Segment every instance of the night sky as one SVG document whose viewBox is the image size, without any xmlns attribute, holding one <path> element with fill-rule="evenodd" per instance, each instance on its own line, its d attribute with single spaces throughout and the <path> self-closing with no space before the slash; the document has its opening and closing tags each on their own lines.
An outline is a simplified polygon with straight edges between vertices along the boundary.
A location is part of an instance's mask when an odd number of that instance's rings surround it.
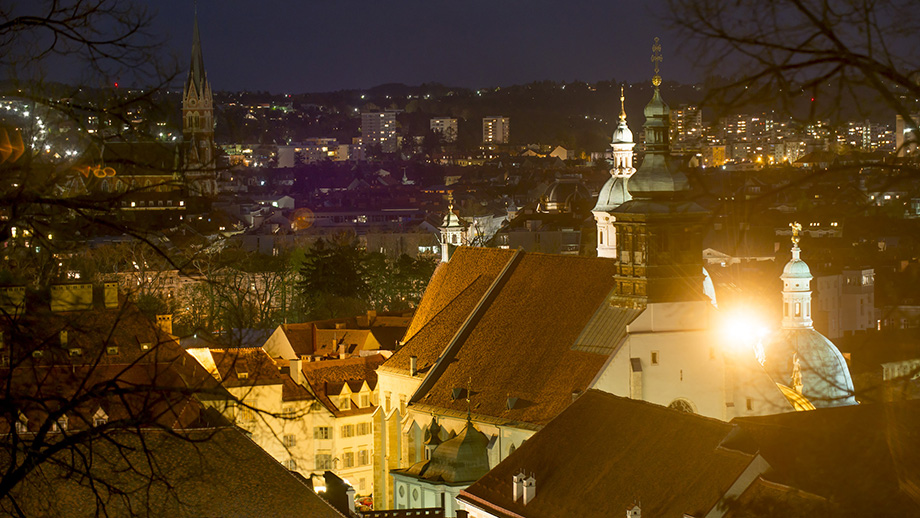
<svg viewBox="0 0 920 518">
<path fill-rule="evenodd" d="M 655 35 L 662 38 L 664 60 L 661 73 L 666 79 L 693 82 L 692 66 L 681 57 L 661 15 L 663 0 L 631 1 L 470 0 L 447 2 L 436 0 L 376 0 L 316 1 L 266 0 L 255 2 L 200 0 L 198 10 L 205 65 L 215 90 L 265 90 L 275 93 L 293 93 L 365 88 L 385 83 L 419 84 L 433 81 L 452 86 L 483 87 L 519 84 L 542 80 L 594 82 L 599 80 L 640 81 L 651 78 L 650 48 Z M 153 30 L 166 41 L 166 53 L 174 55 L 182 66 L 183 77 L 188 65 L 194 7 L 190 0 L 161 0 L 149 5 L 157 11 Z"/>
</svg>

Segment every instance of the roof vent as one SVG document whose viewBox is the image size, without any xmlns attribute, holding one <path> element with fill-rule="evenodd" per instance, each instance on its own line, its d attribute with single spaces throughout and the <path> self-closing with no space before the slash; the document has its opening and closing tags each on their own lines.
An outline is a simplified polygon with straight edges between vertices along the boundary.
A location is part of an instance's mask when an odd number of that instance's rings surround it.
<svg viewBox="0 0 920 518">
<path fill-rule="evenodd" d="M 518 400 L 518 398 L 509 396 L 506 402 L 506 406 L 508 410 L 512 410 Z"/>
<path fill-rule="evenodd" d="M 464 389 L 460 387 L 456 387 L 452 389 L 451 396 L 452 400 L 456 400 L 461 398 L 464 392 Z"/>
</svg>

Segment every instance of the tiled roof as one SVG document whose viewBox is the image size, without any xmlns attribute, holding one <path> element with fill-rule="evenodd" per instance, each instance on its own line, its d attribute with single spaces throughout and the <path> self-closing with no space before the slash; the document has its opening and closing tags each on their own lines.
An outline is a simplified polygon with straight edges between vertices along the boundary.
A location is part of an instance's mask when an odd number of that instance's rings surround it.
<svg viewBox="0 0 920 518">
<path fill-rule="evenodd" d="M 356 391 L 366 381 L 371 391 L 376 387 L 377 379 L 376 370 L 383 362 L 385 358 L 381 355 L 376 355 L 335 360 L 327 360 L 312 362 L 305 362 L 302 369 L 306 381 L 318 400 L 331 412 L 337 417 L 370 413 L 376 408 L 372 405 L 364 408 L 357 408 L 354 404 L 350 410 L 339 410 L 337 404 L 333 403 L 330 397 L 340 394 L 344 385 L 348 383 L 352 391 Z"/>
<path fill-rule="evenodd" d="M 163 516 L 195 518 L 209 516 L 274 516 L 322 518 L 342 518 L 340 514 L 314 493 L 302 479 L 294 475 L 248 438 L 233 428 L 197 430 L 176 434 L 158 430 L 122 432 L 62 451 L 59 455 L 32 472 L 10 492 L 22 514 L 29 516 L 82 517 L 99 515 L 112 516 Z M 0 500 L 0 514 L 19 515 L 11 506 L 12 497 Z M 0 459 L 5 471 L 7 461 Z M 76 471 L 67 468 L 78 465 Z"/>
<path fill-rule="evenodd" d="M 875 516 L 920 516 L 920 399 L 895 403 L 858 405 L 756 417 L 735 418 L 732 422 L 744 433 L 734 434 L 732 439 L 748 449 L 756 449 L 774 469 L 768 478 L 832 500 L 844 509 L 864 511 Z"/>
<path fill-rule="evenodd" d="M 276 364 L 262 348 L 238 348 L 236 349 L 215 349 L 211 351 L 216 367 L 220 374 L 223 385 L 228 387 L 281 384 L 284 380 Z"/>
<path fill-rule="evenodd" d="M 573 392 L 584 391 L 602 367 L 608 354 L 596 354 L 572 349 L 597 310 L 606 302 L 614 286 L 615 261 L 601 258 L 521 253 L 519 261 L 511 267 L 500 284 L 484 304 L 470 332 L 452 351 L 452 358 L 443 368 L 443 373 L 432 380 L 426 380 L 412 400 L 418 404 L 454 412 L 466 412 L 466 397 L 454 398 L 454 389 L 464 389 L 472 383 L 472 412 L 477 415 L 539 426 L 547 423 L 571 403 Z M 387 362 L 386 367 L 397 366 L 410 354 L 418 355 L 418 368 L 422 373 L 442 352 L 464 320 L 450 317 L 454 305 L 464 308 L 477 303 L 470 292 L 460 292 L 446 310 L 436 316 Z M 460 248 L 443 270 L 456 276 L 451 267 L 457 257 L 465 258 L 466 248 Z M 436 277 L 428 287 L 428 292 L 439 290 L 444 282 Z M 429 327 L 438 332 L 424 334 Z M 514 405 L 509 405 L 509 398 L 516 398 Z"/>
<path fill-rule="evenodd" d="M 718 448 L 719 444 L 732 427 L 727 423 L 590 389 L 550 423 L 482 478 L 461 493 L 459 499 L 499 516 L 524 516 L 531 518 L 569 516 L 623 516 L 628 507 L 640 500 L 643 515 L 658 517 L 704 516 L 753 460 L 753 455 Z M 536 496 L 528 505 L 512 499 L 512 477 L 522 471 L 536 479 Z"/>
<path fill-rule="evenodd" d="M 474 283 L 481 285 L 484 280 L 486 285 L 477 289 L 484 292 L 515 252 L 506 250 L 464 247 L 459 247 L 449 262 L 440 264 L 436 269 L 406 333 L 406 341 L 410 340 L 423 327 L 444 310 L 455 311 L 462 308 L 446 308 L 463 292 L 469 290 Z M 473 308 L 469 306 L 467 313 Z"/>
</svg>

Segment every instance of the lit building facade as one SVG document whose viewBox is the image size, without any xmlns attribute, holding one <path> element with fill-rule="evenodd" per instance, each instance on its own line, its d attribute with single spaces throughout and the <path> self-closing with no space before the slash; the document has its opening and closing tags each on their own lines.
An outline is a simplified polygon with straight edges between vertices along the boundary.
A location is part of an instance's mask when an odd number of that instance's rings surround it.
<svg viewBox="0 0 920 518">
<path fill-rule="evenodd" d="M 396 122 L 396 113 L 392 111 L 384 111 L 382 112 L 363 112 L 362 115 L 361 132 L 362 132 L 361 142 L 365 152 L 373 145 L 379 144 L 383 152 L 388 153 L 392 153 L 396 151 L 398 144 Z"/>
<path fill-rule="evenodd" d="M 451 118 L 439 117 L 439 118 L 430 118 L 430 130 L 437 133 L 440 133 L 444 142 L 449 143 L 456 142 L 458 133 L 458 124 L 457 119 Z"/>
<path fill-rule="evenodd" d="M 502 116 L 489 116 L 483 118 L 483 131 L 482 142 L 486 144 L 505 144 L 509 143 L 510 127 L 510 118 Z"/>
</svg>

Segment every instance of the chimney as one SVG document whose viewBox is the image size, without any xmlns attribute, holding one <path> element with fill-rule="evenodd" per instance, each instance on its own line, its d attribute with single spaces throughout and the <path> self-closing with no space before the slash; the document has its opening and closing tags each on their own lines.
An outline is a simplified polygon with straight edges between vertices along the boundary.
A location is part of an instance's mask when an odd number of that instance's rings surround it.
<svg viewBox="0 0 920 518">
<path fill-rule="evenodd" d="M 345 491 L 346 497 L 346 501 L 347 509 L 351 510 L 355 510 L 355 499 L 356 491 L 351 485 L 347 485 Z"/>
<path fill-rule="evenodd" d="M 523 480 L 523 504 L 526 505 L 530 503 L 534 499 L 536 490 L 536 483 L 535 479 L 532 475 Z"/>
<path fill-rule="evenodd" d="M 156 317 L 157 325 L 163 332 L 172 335 L 172 314 L 167 314 L 165 315 L 157 315 Z"/>
<path fill-rule="evenodd" d="M 523 484 L 525 476 L 523 472 L 517 474 L 512 477 L 513 485 L 512 483 L 513 488 L 512 497 L 515 502 L 519 500 L 523 495 Z"/>
<path fill-rule="evenodd" d="M 412 376 L 416 376 L 418 372 L 417 365 L 417 360 L 418 360 L 417 356 L 412 355 L 414 356 L 410 356 L 410 375 Z"/>
<path fill-rule="evenodd" d="M 93 287 L 91 283 L 81 283 L 79 284 L 59 284 L 51 285 L 50 289 L 51 299 L 51 310 L 55 312 L 90 310 L 93 306 Z"/>
<path fill-rule="evenodd" d="M 299 358 L 289 360 L 289 373 L 293 381 L 298 384 L 302 384 L 303 379 L 302 364 L 302 360 Z"/>
<path fill-rule="evenodd" d="M 116 309 L 118 306 L 118 286 L 116 282 L 105 282 L 103 285 L 103 291 L 104 307 L 107 309 Z"/>
</svg>

